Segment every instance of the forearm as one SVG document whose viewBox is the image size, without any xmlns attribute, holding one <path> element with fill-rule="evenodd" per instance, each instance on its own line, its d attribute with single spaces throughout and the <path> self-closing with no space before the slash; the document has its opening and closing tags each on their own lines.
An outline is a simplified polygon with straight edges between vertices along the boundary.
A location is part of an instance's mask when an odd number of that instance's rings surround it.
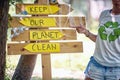
<svg viewBox="0 0 120 80">
<path fill-rule="evenodd" d="M 76 27 L 76 29 L 78 33 L 82 33 L 86 35 L 86 37 L 87 37 L 93 41 L 94 43 L 96 40 L 97 35 L 92 34 L 94 33 L 89 32 L 89 30 L 88 30 L 83 26 L 78 26 L 80 27 Z"/>
<path fill-rule="evenodd" d="M 92 40 L 94 43 L 96 41 L 97 35 L 95 35 L 87 30 L 86 30 L 84 34 L 85 34 L 85 36 Z"/>
</svg>

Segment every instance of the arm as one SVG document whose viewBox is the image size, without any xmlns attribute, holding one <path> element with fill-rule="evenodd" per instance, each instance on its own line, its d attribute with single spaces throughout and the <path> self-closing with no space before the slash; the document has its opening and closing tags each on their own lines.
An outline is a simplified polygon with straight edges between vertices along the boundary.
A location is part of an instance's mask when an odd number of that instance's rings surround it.
<svg viewBox="0 0 120 80">
<path fill-rule="evenodd" d="M 74 29 L 75 27 L 77 31 L 78 33 L 82 33 L 86 35 L 85 36 L 92 40 L 94 43 L 96 41 L 97 35 L 92 34 L 94 33 L 89 32 L 89 30 L 88 30 L 83 26 L 81 25 L 76 27 L 74 25 Z"/>
<path fill-rule="evenodd" d="M 96 41 L 97 35 L 92 34 L 94 33 L 88 32 L 90 31 L 86 29 L 85 33 L 84 33 L 86 36 L 87 37 L 93 41 L 94 43 Z"/>
</svg>

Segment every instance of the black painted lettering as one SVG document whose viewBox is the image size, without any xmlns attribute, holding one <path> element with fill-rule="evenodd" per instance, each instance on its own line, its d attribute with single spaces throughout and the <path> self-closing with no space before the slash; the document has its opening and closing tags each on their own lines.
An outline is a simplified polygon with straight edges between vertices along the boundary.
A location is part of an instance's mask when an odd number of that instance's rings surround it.
<svg viewBox="0 0 120 80">
<path fill-rule="evenodd" d="M 55 37 L 51 34 L 53 32 L 48 32 L 48 37 L 52 39 L 53 38 Z"/>
<path fill-rule="evenodd" d="M 37 35 L 36 39 L 42 39 L 41 35 L 38 33 L 37 32 L 38 36 Z"/>
<path fill-rule="evenodd" d="M 35 44 L 32 45 L 32 50 L 35 51 L 36 49 L 35 48 Z"/>
<path fill-rule="evenodd" d="M 52 46 L 51 44 L 52 50 L 56 50 L 57 46 L 56 48 L 56 44 L 52 44 Z"/>
<path fill-rule="evenodd" d="M 55 44 L 46 44 L 42 43 L 44 44 L 33 44 L 32 46 L 32 50 L 35 51 L 47 51 L 56 50 L 57 49 L 57 45 Z"/>
<path fill-rule="evenodd" d="M 38 20 L 32 19 L 30 19 L 30 25 L 33 26 L 43 26 L 44 24 L 44 20 L 42 19 Z"/>
<path fill-rule="evenodd" d="M 37 50 L 41 50 L 41 45 L 37 44 L 36 47 L 37 45 Z"/>
<path fill-rule="evenodd" d="M 42 33 L 41 31 L 41 38 L 44 37 L 42 38 L 47 38 L 46 34 L 47 36 L 47 33 L 43 31 Z"/>
<path fill-rule="evenodd" d="M 42 44 L 42 50 L 46 50 L 46 44 Z"/>
<path fill-rule="evenodd" d="M 44 20 L 40 19 L 42 20 L 39 20 L 39 22 L 40 26 L 44 25 Z"/>
<path fill-rule="evenodd" d="M 56 48 L 56 44 L 47 44 L 47 45 L 46 49 L 49 50 L 55 50 Z"/>
<path fill-rule="evenodd" d="M 33 7 L 31 7 L 29 8 L 30 12 L 33 12 Z"/>
<path fill-rule="evenodd" d="M 47 44 L 47 48 L 45 49 L 50 50 L 51 50 L 51 48 L 50 44 Z"/>
<path fill-rule="evenodd" d="M 51 32 L 47 31 L 49 32 L 45 31 L 41 31 L 43 32 L 32 32 L 32 38 L 35 39 L 56 39 L 60 36 L 58 36 L 59 32 Z"/>
<path fill-rule="evenodd" d="M 39 12 L 43 12 L 43 7 L 39 7 Z"/>
<path fill-rule="evenodd" d="M 49 37 L 53 38 L 57 38 L 58 36 L 58 32 L 50 32 L 49 35 Z"/>
<path fill-rule="evenodd" d="M 38 37 L 38 34 L 35 32 L 32 33 L 32 36 L 33 40 L 34 38 Z"/>
<path fill-rule="evenodd" d="M 41 12 L 45 12 L 47 9 L 47 7 L 41 7 L 38 6 L 34 7 L 29 7 L 30 12 L 31 12 L 34 13 L 32 12 L 36 13 Z"/>
<path fill-rule="evenodd" d="M 37 12 L 35 13 L 39 12 L 38 9 L 38 7 L 34 7 L 34 12 Z"/>
<path fill-rule="evenodd" d="M 34 20 L 30 20 L 30 25 L 33 26 L 34 24 Z"/>
<path fill-rule="evenodd" d="M 58 37 L 58 33 L 60 32 L 54 32 L 56 39 Z"/>
<path fill-rule="evenodd" d="M 47 7 L 43 7 L 43 11 L 44 13 L 47 9 Z"/>
</svg>

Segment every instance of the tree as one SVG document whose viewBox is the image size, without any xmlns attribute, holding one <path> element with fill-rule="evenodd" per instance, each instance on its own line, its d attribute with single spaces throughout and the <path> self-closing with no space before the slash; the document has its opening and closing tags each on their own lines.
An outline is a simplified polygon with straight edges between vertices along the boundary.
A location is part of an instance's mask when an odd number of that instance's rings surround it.
<svg viewBox="0 0 120 80">
<path fill-rule="evenodd" d="M 20 59 L 14 74 L 12 78 L 12 80 L 30 80 L 32 75 L 33 70 L 35 65 L 37 55 L 22 55 Z"/>
<path fill-rule="evenodd" d="M 6 57 L 6 46 L 7 36 L 8 22 L 8 16 L 9 4 L 9 0 L 1 0 L 0 3 L 0 80 L 4 80 L 5 71 Z"/>
</svg>

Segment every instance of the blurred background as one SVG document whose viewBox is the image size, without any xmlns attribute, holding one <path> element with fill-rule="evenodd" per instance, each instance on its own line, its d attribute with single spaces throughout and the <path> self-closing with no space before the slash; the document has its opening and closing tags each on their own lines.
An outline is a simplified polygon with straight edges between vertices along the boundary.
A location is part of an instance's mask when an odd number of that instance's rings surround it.
<svg viewBox="0 0 120 80">
<path fill-rule="evenodd" d="M 95 46 L 95 43 L 93 42 L 82 34 L 77 34 L 77 40 L 83 42 L 83 53 L 79 53 L 65 54 L 51 54 L 51 58 L 52 72 L 52 76 L 54 80 L 83 80 L 84 78 L 84 71 L 86 67 L 90 57 L 91 56 L 93 55 Z M 70 5 L 73 9 L 74 10 L 67 15 L 73 15 L 77 16 L 77 15 L 81 16 L 85 16 L 86 18 L 86 28 L 91 32 L 95 34 L 97 34 L 98 24 L 99 26 L 98 19 L 99 18 L 101 11 L 102 11 L 106 9 L 111 9 L 112 7 L 111 0 L 58 0 L 59 5 L 60 4 L 63 4 Z M 7 63 L 8 67 L 7 70 L 7 74 L 8 74 L 10 78 L 14 72 L 16 66 L 19 60 L 20 55 L 7 55 Z M 36 65 L 34 70 L 33 75 L 31 80 L 41 80 L 42 75 L 41 60 L 41 55 L 38 55 Z M 15 13 L 15 6 L 11 4 L 9 12 L 12 15 L 16 14 Z M 23 3 L 32 3 L 35 1 L 33 0 L 23 0 Z"/>
</svg>

